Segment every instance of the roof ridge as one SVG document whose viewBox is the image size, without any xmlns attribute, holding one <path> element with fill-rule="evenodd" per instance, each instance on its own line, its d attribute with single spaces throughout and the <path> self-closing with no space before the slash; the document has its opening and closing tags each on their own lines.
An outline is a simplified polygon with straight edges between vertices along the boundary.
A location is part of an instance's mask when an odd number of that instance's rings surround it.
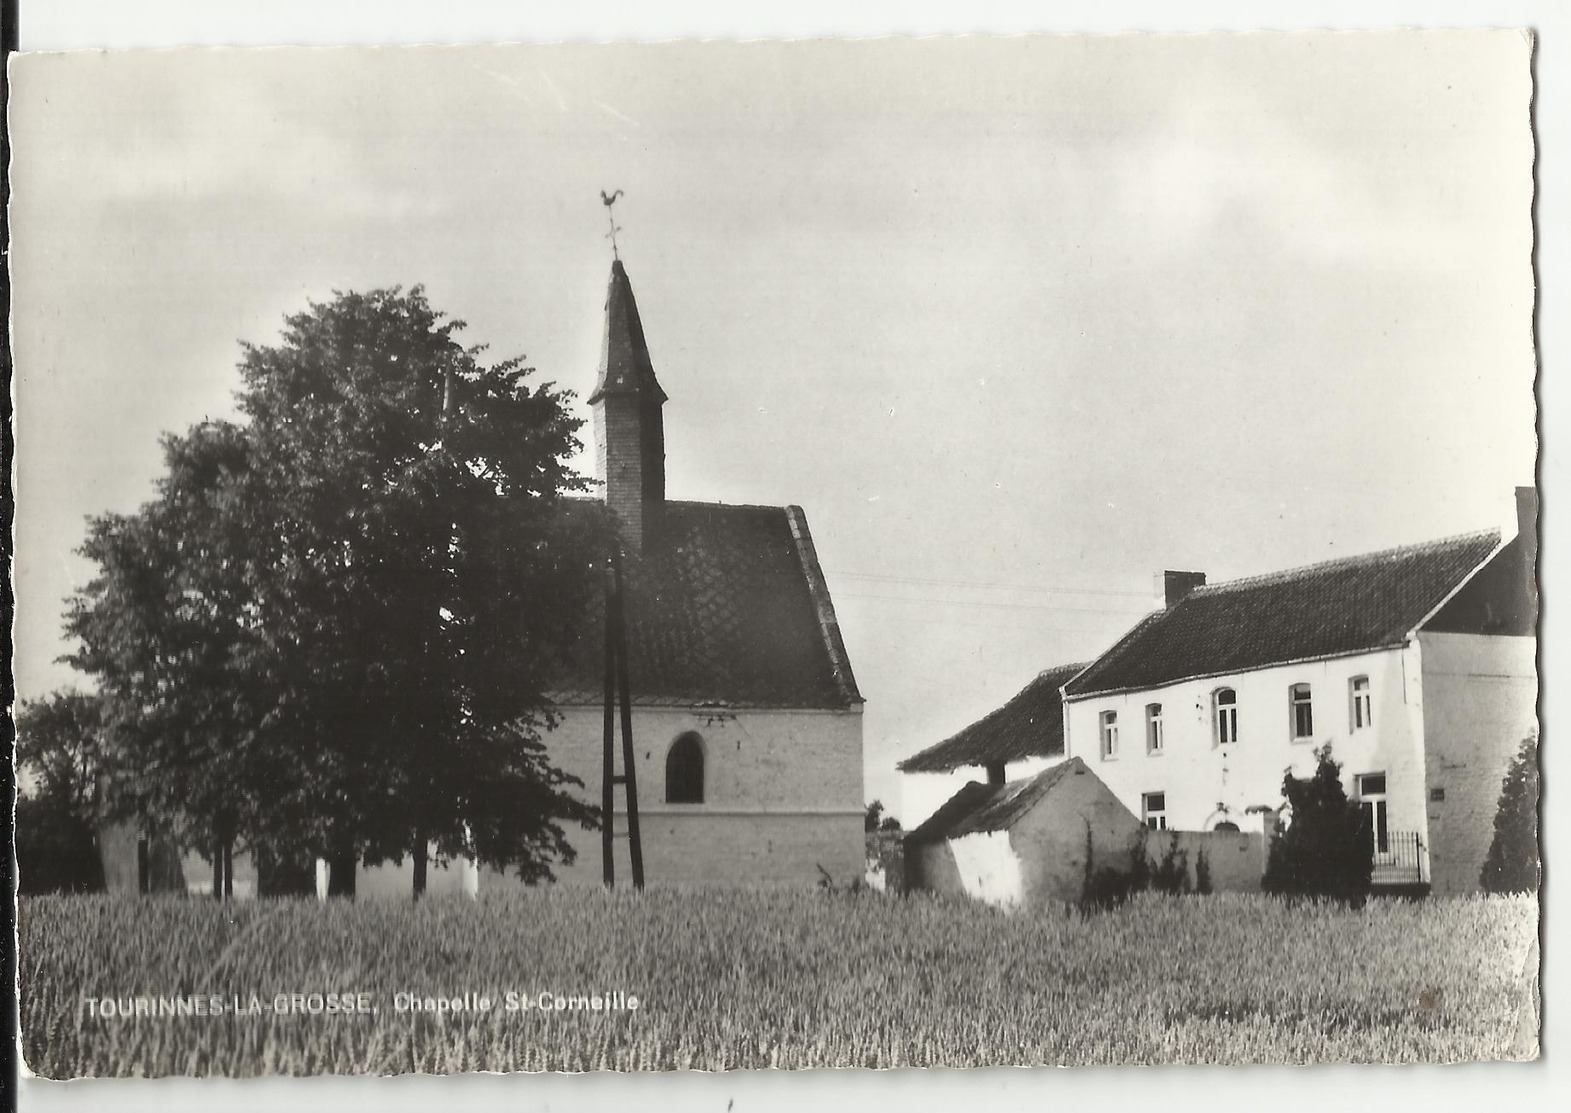
<svg viewBox="0 0 1571 1113">
<path fill-rule="evenodd" d="M 782 512 L 788 509 L 788 505 L 745 503 L 733 503 L 714 501 L 667 499 L 663 503 L 668 507 L 673 506 L 707 508 L 721 508 L 731 510 L 771 511 Z"/>
<path fill-rule="evenodd" d="M 1054 674 L 1072 674 L 1083 670 L 1090 665 L 1091 661 L 1072 663 L 1048 667 L 1037 674 L 1037 680 L 1044 679 Z"/>
<path fill-rule="evenodd" d="M 1491 537 L 1498 545 L 1501 531 L 1495 527 L 1442 538 L 1341 557 L 1292 568 L 1248 576 L 1197 587 L 1185 598 L 1221 594 L 1228 591 L 1269 584 L 1286 582 L 1324 572 L 1367 564 L 1402 556 L 1428 552 L 1451 546 L 1457 546 Z"/>
</svg>

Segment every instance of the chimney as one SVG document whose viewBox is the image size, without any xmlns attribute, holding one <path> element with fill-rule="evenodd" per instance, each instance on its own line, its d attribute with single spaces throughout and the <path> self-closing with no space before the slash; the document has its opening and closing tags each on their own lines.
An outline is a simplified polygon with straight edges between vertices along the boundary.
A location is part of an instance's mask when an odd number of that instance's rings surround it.
<svg viewBox="0 0 1571 1113">
<path fill-rule="evenodd" d="M 1196 589 L 1206 584 L 1206 572 L 1166 570 L 1162 575 L 1162 600 L 1165 608 L 1173 608 Z"/>
<path fill-rule="evenodd" d="M 638 310 L 624 266 L 619 259 L 613 263 L 605 310 L 605 326 L 598 382 L 589 400 L 592 409 L 596 452 L 596 477 L 604 483 L 604 499 L 620 523 L 623 542 L 629 552 L 638 553 L 647 535 L 656 528 L 665 497 L 665 461 L 662 408 L 667 399 L 655 376 Z"/>
<path fill-rule="evenodd" d="M 1520 486 L 1515 489 L 1518 546 L 1521 556 L 1525 595 L 1529 608 L 1530 620 L 1535 623 L 1538 610 L 1538 493 L 1536 487 Z"/>
</svg>

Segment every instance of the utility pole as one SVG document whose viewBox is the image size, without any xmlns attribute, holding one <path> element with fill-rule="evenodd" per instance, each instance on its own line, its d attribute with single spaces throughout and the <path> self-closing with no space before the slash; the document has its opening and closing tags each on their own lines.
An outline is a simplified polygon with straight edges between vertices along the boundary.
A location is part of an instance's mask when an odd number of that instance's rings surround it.
<svg viewBox="0 0 1571 1113">
<path fill-rule="evenodd" d="M 606 626 L 604 680 L 602 833 L 603 881 L 608 888 L 615 884 L 614 823 L 614 787 L 619 784 L 624 788 L 630 861 L 634 888 L 642 890 L 644 878 L 638 805 L 628 662 L 625 595 L 620 553 L 613 550 L 607 570 L 605 616 Z M 615 738 L 618 710 L 622 737 L 622 774 L 615 773 Z"/>
</svg>

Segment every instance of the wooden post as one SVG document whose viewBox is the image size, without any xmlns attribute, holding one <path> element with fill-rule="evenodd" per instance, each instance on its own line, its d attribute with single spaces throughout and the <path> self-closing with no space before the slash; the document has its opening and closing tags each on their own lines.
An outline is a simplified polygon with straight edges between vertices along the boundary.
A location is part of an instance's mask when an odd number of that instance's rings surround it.
<svg viewBox="0 0 1571 1113">
<path fill-rule="evenodd" d="M 616 666 L 623 744 L 623 775 L 627 812 L 627 825 L 634 888 L 642 890 L 644 881 L 636 781 L 636 763 L 632 730 L 632 715 L 628 661 L 625 598 L 619 560 L 613 557 L 613 572 L 615 592 L 615 636 L 617 645 Z"/>
<path fill-rule="evenodd" d="M 603 737 L 602 838 L 603 884 L 609 887 L 614 885 L 615 875 L 614 850 L 614 795 L 615 773 L 614 767 L 616 646 L 614 627 L 615 585 L 612 571 L 609 567 L 605 579 L 604 698 Z"/>
</svg>

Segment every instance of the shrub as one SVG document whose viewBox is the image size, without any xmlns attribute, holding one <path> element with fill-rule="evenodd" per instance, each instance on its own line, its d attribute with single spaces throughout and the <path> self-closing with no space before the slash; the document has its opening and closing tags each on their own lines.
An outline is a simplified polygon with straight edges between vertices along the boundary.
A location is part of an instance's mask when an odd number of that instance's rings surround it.
<svg viewBox="0 0 1571 1113">
<path fill-rule="evenodd" d="M 1263 887 L 1268 893 L 1329 898 L 1361 906 L 1368 894 L 1373 868 L 1373 840 L 1358 803 L 1348 800 L 1340 778 L 1341 766 L 1332 759 L 1329 744 L 1315 751 L 1317 766 L 1312 776 L 1303 780 L 1286 773 L 1282 789 L 1290 808 L 1291 822 L 1272 842 Z"/>
<path fill-rule="evenodd" d="M 25 895 L 66 892 L 96 892 L 104 889 L 103 871 L 94 830 L 58 794 L 31 798 L 19 798 L 16 805 L 15 840 L 19 892 Z"/>
<path fill-rule="evenodd" d="M 1494 834 L 1480 877 L 1480 885 L 1487 893 L 1532 893 L 1538 890 L 1540 882 L 1540 864 L 1537 827 L 1539 796 L 1538 742 L 1536 735 L 1529 735 L 1523 741 L 1504 778 L 1494 823 Z"/>
<path fill-rule="evenodd" d="M 1088 821 L 1086 827 L 1085 865 L 1079 906 L 1082 911 L 1104 911 L 1120 906 L 1135 894 L 1151 887 L 1152 872 L 1146 853 L 1145 832 L 1142 827 L 1128 850 L 1127 864 L 1097 866 L 1094 860 L 1094 849 L 1091 828 Z"/>
<path fill-rule="evenodd" d="M 1162 859 L 1149 872 L 1149 888 L 1171 895 L 1175 895 L 1190 891 L 1187 854 L 1179 849 L 1177 835 L 1171 835 L 1169 841 L 1169 845 Z"/>
</svg>

